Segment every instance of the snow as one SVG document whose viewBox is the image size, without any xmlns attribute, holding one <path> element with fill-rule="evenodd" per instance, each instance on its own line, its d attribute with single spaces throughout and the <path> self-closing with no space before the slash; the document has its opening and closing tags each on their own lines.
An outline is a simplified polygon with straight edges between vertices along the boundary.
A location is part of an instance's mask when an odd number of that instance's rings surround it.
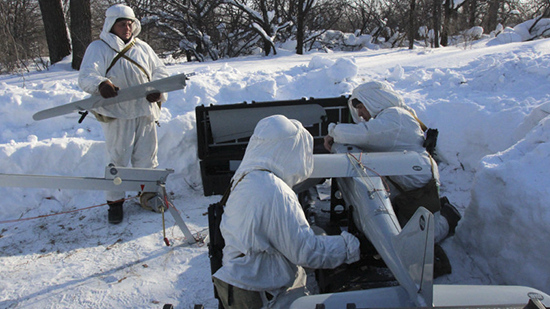
<svg viewBox="0 0 550 309">
<path fill-rule="evenodd" d="M 281 49 L 276 57 L 250 56 L 213 62 L 172 64 L 168 68 L 171 74 L 195 72 L 185 89 L 172 92 L 163 107 L 159 135 L 159 168 L 175 169 L 166 184 L 174 205 L 178 208 L 191 231 L 203 237 L 207 234 L 207 207 L 221 196 L 203 196 L 197 153 L 194 107 L 198 105 L 241 103 L 347 95 L 356 85 L 371 80 L 388 80 L 428 126 L 439 129 L 438 151 L 443 161 L 440 165 L 442 190 L 464 215 L 454 236 L 444 241 L 443 246 L 452 261 L 453 273 L 434 280 L 442 284 L 494 284 L 531 286 L 550 294 L 550 247 L 547 242 L 550 237 L 550 173 L 550 107 L 550 40 L 546 39 L 517 43 L 514 39 L 485 38 L 466 47 L 449 47 L 437 49 L 384 49 L 297 55 Z M 170 303 L 179 308 L 190 308 L 197 303 L 215 309 L 206 245 L 187 245 L 181 232 L 170 215 L 166 215 L 167 237 L 172 244 L 169 248 L 163 241 L 161 215 L 140 209 L 135 198 L 126 202 L 124 222 L 118 225 L 108 225 L 106 205 L 84 209 L 105 203 L 102 191 L 1 188 L 0 193 L 0 308 L 88 307 L 93 308 L 148 308 Z M 19 75 L 0 76 L 0 172 L 6 174 L 29 174 L 82 177 L 103 177 L 107 161 L 100 125 L 90 116 L 78 125 L 79 114 L 73 114 L 36 122 L 31 116 L 40 110 L 88 97 L 77 85 L 77 72 L 70 68 L 69 58 L 45 71 Z M 16 222 L 12 219 L 52 216 Z"/>
</svg>

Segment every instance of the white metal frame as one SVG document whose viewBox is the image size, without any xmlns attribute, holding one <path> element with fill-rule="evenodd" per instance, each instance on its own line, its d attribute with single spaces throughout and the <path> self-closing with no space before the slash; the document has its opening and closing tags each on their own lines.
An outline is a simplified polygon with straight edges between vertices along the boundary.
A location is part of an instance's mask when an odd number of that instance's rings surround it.
<svg viewBox="0 0 550 309">
<path fill-rule="evenodd" d="M 164 208 L 168 210 L 183 233 L 188 244 L 194 244 L 196 240 L 186 225 L 178 211 L 172 204 L 168 202 L 168 197 L 166 193 L 165 185 L 168 175 L 174 172 L 172 169 L 154 169 L 117 167 L 111 164 L 105 168 L 105 178 L 81 177 L 16 174 L 0 174 L 0 186 L 5 187 L 41 188 L 60 189 L 101 190 L 133 191 L 142 192 L 157 192 Z"/>
</svg>

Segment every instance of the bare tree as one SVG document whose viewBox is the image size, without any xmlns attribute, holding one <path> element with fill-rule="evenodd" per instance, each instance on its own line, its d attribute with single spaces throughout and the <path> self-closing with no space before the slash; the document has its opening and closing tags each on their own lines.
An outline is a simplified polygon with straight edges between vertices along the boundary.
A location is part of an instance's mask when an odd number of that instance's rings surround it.
<svg viewBox="0 0 550 309">
<path fill-rule="evenodd" d="M 225 0 L 225 3 L 232 5 L 245 13 L 248 20 L 248 24 L 257 34 L 262 39 L 264 54 L 269 55 L 273 50 L 273 54 L 277 54 L 275 43 L 276 36 L 279 31 L 291 25 L 290 21 L 277 18 L 274 14 L 278 1 L 258 0 L 254 0 L 250 1 L 246 0 Z M 310 0 L 305 0 L 309 2 Z"/>
<path fill-rule="evenodd" d="M 445 0 L 444 5 L 444 16 L 443 25 L 441 33 L 441 45 L 444 46 L 448 46 L 449 44 L 449 37 L 451 34 L 451 28 L 450 30 L 454 7 L 454 1 L 452 0 Z"/>
<path fill-rule="evenodd" d="M 221 55 L 229 57 L 252 54 L 256 48 L 260 39 L 260 37 L 248 27 L 242 27 L 248 23 L 248 19 L 244 12 L 230 5 L 223 5 L 219 7 L 220 19 L 222 22 L 220 27 L 218 27 L 219 33 L 219 39 L 217 43 L 217 47 Z"/>
<path fill-rule="evenodd" d="M 476 26 L 477 24 L 476 25 L 477 8 L 478 0 L 471 0 L 469 1 L 470 5 L 468 6 L 469 10 L 469 26 L 470 28 Z"/>
<path fill-rule="evenodd" d="M 486 20 L 486 24 L 485 29 L 489 30 L 490 31 L 495 29 L 498 24 L 498 20 L 499 10 L 501 6 L 502 2 L 502 0 L 489 0 L 489 8 Z"/>
<path fill-rule="evenodd" d="M 329 37 L 333 36 L 328 33 L 330 29 L 335 29 L 335 25 L 341 20 L 346 8 L 346 0 L 328 0 L 326 1 L 320 1 L 314 6 L 311 9 L 307 16 L 305 31 L 304 46 L 308 45 L 310 50 L 315 45 L 321 46 L 323 48 L 332 48 L 333 43 L 320 41 L 324 37 Z M 345 47 L 345 45 L 341 45 L 341 47 Z"/>
<path fill-rule="evenodd" d="M 535 0 L 532 2 L 532 6 L 526 9 L 532 13 L 530 17 L 532 18 L 533 17 L 546 18 L 550 17 L 550 2 L 546 0 Z"/>
<path fill-rule="evenodd" d="M 433 0 L 433 29 L 434 35 L 433 42 L 434 46 L 432 47 L 439 48 L 440 46 L 440 39 L 441 17 L 441 12 L 442 0 Z"/>
<path fill-rule="evenodd" d="M 348 44 L 351 32 L 357 35 L 370 34 L 373 42 L 383 47 L 408 46 L 413 48 L 419 27 L 423 29 L 425 34 L 434 33 L 430 37 L 433 47 L 452 44 L 453 38 L 474 26 L 481 26 L 489 31 L 498 25 L 513 26 L 528 19 L 535 19 L 530 30 L 533 38 L 549 35 L 540 21 L 550 15 L 550 2 L 546 0 L 407 0 L 176 0 L 3 0 L 0 4 L 0 38 L 4 44 L 0 45 L 0 63 L 2 72 L 20 69 L 35 59 L 39 59 L 49 51 L 51 62 L 55 63 L 70 54 L 71 48 L 66 29 L 65 19 L 69 22 L 73 47 L 73 67 L 78 68 L 80 60 L 91 38 L 99 36 L 105 17 L 105 10 L 113 4 L 123 2 L 133 8 L 143 27 L 141 35 L 159 53 L 170 54 L 174 57 L 186 56 L 188 61 L 195 60 L 215 59 L 251 54 L 261 48 L 265 55 L 276 54 L 280 44 L 295 39 L 297 54 L 313 49 L 327 49 L 352 50 L 360 45 Z M 44 23 L 40 23 L 40 8 Z"/>
<path fill-rule="evenodd" d="M 29 61 L 34 61 L 41 66 L 45 66 L 40 57 L 47 54 L 47 49 L 42 47 L 46 45 L 44 37 L 43 26 L 40 17 L 40 13 L 38 5 L 35 1 L 27 0 L 4 0 L 0 2 L 0 39 L 2 43 L 0 46 L 0 72 L 10 72 L 22 70 L 28 70 Z"/>
<path fill-rule="evenodd" d="M 180 43 L 180 47 L 184 47 L 188 53 L 188 60 L 190 57 L 190 51 L 200 61 L 204 61 L 204 56 L 208 55 L 211 59 L 216 60 L 220 57 L 216 50 L 214 42 L 212 40 L 212 36 L 218 33 L 212 24 L 215 19 L 215 9 L 220 5 L 221 1 L 211 1 L 189 0 L 187 5 L 187 9 L 184 12 L 186 19 L 185 38 Z"/>
<path fill-rule="evenodd" d="M 542 31 L 536 31 L 538 23 L 544 18 L 546 18 L 550 17 L 550 3 L 549 3 L 544 7 L 544 11 L 536 18 L 534 23 L 533 24 L 529 29 L 530 34 L 532 34 L 534 39 L 535 38 L 542 36 L 548 36 L 550 32 L 550 29 L 546 29 Z M 541 32 L 539 33 L 534 34 L 534 32 Z"/>
<path fill-rule="evenodd" d="M 413 49 L 414 48 L 414 44 L 415 36 L 417 31 L 417 27 L 415 21 L 416 15 L 415 17 L 416 5 L 416 0 L 411 0 L 410 3 L 410 8 L 408 33 L 409 45 L 409 49 Z"/>
<path fill-rule="evenodd" d="M 224 0 L 212 0 L 208 1 L 200 0 L 169 0 L 165 1 L 159 0 L 151 1 L 148 7 L 142 6 L 140 8 L 143 28 L 149 30 L 153 48 L 165 52 L 171 52 L 175 58 L 184 53 L 190 62 L 193 58 L 199 61 L 203 61 L 207 58 L 217 60 L 220 56 L 217 46 L 220 37 L 219 30 L 222 24 L 222 16 L 217 13 L 217 9 Z"/>
<path fill-rule="evenodd" d="M 385 42 L 383 45 L 388 47 L 401 46 L 401 43 L 405 42 L 408 37 L 408 32 L 410 17 L 410 1 L 394 0 L 388 0 L 384 1 L 380 1 L 381 6 L 380 9 L 381 22 L 379 27 L 372 33 L 377 39 Z M 414 11 L 418 12 L 418 0 L 417 1 L 417 5 Z"/>
<path fill-rule="evenodd" d="M 296 39 L 297 43 L 296 52 L 298 54 L 303 54 L 304 50 L 305 30 L 305 23 L 309 13 L 314 5 L 316 4 L 317 0 L 298 0 L 297 14 L 296 19 L 297 28 L 296 29 Z"/>
<path fill-rule="evenodd" d="M 61 0 L 39 0 L 40 9 L 42 14 L 42 18 L 44 25 L 48 47 L 50 60 L 51 64 L 58 62 L 70 54 L 71 50 L 62 5 Z"/>
<path fill-rule="evenodd" d="M 79 70 L 81 63 L 87 47 L 92 40 L 91 23 L 91 17 L 90 0 L 70 0 L 70 29 L 73 53 L 72 66 L 73 69 Z"/>
<path fill-rule="evenodd" d="M 359 34 L 373 34 L 374 30 L 379 28 L 383 23 L 380 9 L 381 5 L 379 0 L 352 0 L 346 2 L 344 6 L 346 11 L 343 14 L 343 18 L 340 18 L 340 22 L 336 24 L 336 29 L 343 31 L 359 31 Z"/>
</svg>

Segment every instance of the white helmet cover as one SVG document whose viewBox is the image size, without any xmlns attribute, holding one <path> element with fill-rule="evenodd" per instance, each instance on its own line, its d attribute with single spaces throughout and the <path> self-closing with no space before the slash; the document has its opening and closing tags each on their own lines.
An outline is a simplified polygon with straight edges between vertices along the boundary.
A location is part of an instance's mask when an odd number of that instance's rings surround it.
<svg viewBox="0 0 550 309">
<path fill-rule="evenodd" d="M 132 33 L 133 37 L 135 37 L 140 33 L 141 29 L 141 25 L 139 21 L 135 16 L 134 11 L 129 7 L 125 5 L 121 4 L 117 4 L 110 7 L 106 10 L 106 17 L 102 31 L 105 35 L 110 32 L 117 19 L 122 18 L 133 20 Z"/>
<path fill-rule="evenodd" d="M 370 115 L 374 118 L 383 110 L 390 107 L 401 107 L 413 113 L 415 112 L 405 104 L 401 95 L 393 89 L 391 85 L 385 82 L 371 81 L 357 86 L 353 91 L 349 99 L 348 103 L 352 117 L 356 123 L 361 121 L 355 109 L 352 105 L 352 100 L 357 99 L 365 106 Z"/>
</svg>

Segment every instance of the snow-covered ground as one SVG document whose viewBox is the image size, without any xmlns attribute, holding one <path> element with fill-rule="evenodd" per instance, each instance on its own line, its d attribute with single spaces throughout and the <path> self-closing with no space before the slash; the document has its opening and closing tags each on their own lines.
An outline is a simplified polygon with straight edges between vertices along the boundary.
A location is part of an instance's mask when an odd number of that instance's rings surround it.
<svg viewBox="0 0 550 309">
<path fill-rule="evenodd" d="M 444 161 L 440 165 L 442 191 L 464 214 L 455 236 L 442 243 L 453 265 L 453 274 L 436 279 L 436 283 L 526 285 L 550 293 L 550 172 L 550 93 L 550 39 L 509 43 L 496 39 L 487 38 L 469 45 L 436 49 L 387 49 L 296 55 L 289 51 L 279 50 L 279 55 L 267 57 L 255 56 L 211 62 L 172 64 L 168 68 L 171 74 L 196 72 L 185 89 L 171 93 L 162 110 L 159 150 L 160 168 L 174 169 L 167 182 L 167 189 L 191 231 L 202 236 L 207 235 L 207 207 L 221 196 L 203 196 L 197 153 L 194 109 L 198 105 L 220 104 L 347 95 L 358 84 L 371 80 L 388 80 L 428 126 L 439 129 L 438 152 Z M 118 225 L 108 225 L 106 205 L 68 213 L 64 212 L 105 203 L 102 191 L 0 188 L 0 308 L 156 308 L 170 302 L 178 308 L 192 308 L 194 304 L 203 304 L 207 308 L 217 308 L 212 289 L 206 245 L 186 245 L 172 217 L 167 215 L 167 236 L 173 246 L 167 247 L 163 241 L 161 215 L 140 209 L 135 199 L 126 202 L 124 222 Z M 36 122 L 31 117 L 37 111 L 88 97 L 77 85 L 77 72 L 71 69 L 69 58 L 42 72 L 0 77 L 0 173 L 103 177 L 107 162 L 101 128 L 91 115 L 78 125 L 79 114 L 73 114 Z M 57 215 L 16 222 L 10 221 L 51 214 Z"/>
</svg>

